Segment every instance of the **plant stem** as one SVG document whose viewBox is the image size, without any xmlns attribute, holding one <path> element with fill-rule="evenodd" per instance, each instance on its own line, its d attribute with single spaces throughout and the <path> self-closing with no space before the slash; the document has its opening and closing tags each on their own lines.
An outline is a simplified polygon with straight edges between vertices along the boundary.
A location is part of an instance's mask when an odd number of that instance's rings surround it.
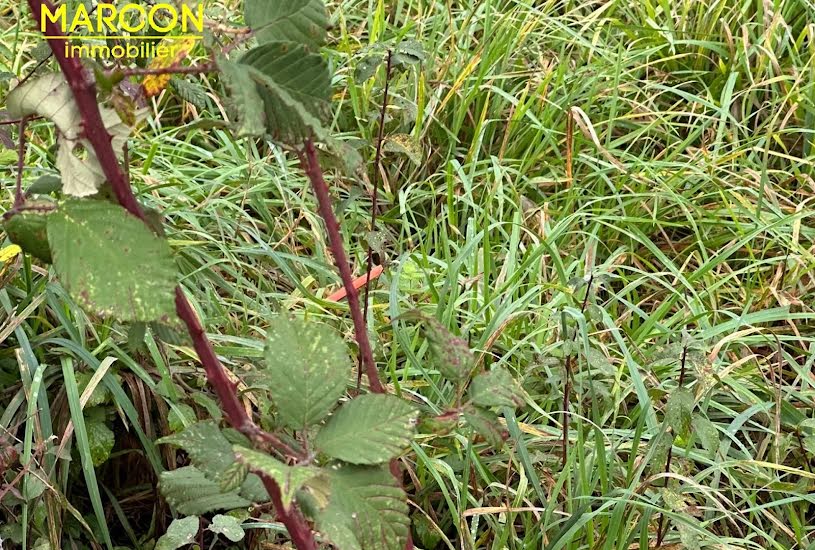
<svg viewBox="0 0 815 550">
<path fill-rule="evenodd" d="M 374 165 L 373 189 L 370 228 L 371 232 L 375 231 L 376 225 L 378 206 L 378 191 L 381 181 L 381 165 L 382 147 L 384 136 L 384 132 L 385 116 L 388 104 L 389 83 L 390 79 L 392 62 L 392 51 L 388 50 L 387 56 L 384 89 L 379 121 L 378 134 Z M 363 318 L 367 321 L 368 317 L 370 285 L 371 275 L 373 264 L 373 253 L 370 242 L 367 248 L 367 258 L 366 277 L 364 301 Z M 362 364 L 360 360 L 360 366 L 358 373 L 357 385 L 359 385 L 362 375 Z"/>
<path fill-rule="evenodd" d="M 333 211 L 328 186 L 325 182 L 314 145 L 311 140 L 307 140 L 304 149 L 300 157 L 302 167 L 311 183 L 317 198 L 319 212 L 326 226 L 330 248 L 347 294 L 348 303 L 354 327 L 354 332 L 359 348 L 361 357 L 371 389 L 375 393 L 386 393 L 379 377 L 367 332 L 366 324 L 360 307 L 358 290 L 354 287 L 352 274 L 344 249 L 340 227 Z"/>
<path fill-rule="evenodd" d="M 77 58 L 70 58 L 65 55 L 66 38 L 49 38 L 49 45 L 73 94 L 78 109 L 81 114 L 84 134 L 93 148 L 104 174 L 121 206 L 144 222 L 145 218 L 113 150 L 111 139 L 102 121 L 93 80 Z M 209 341 L 192 307 L 184 295 L 180 287 L 176 287 L 175 300 L 178 315 L 185 323 L 209 382 L 218 396 L 227 419 L 232 426 L 254 440 L 273 444 L 277 438 L 270 434 L 265 434 L 251 419 L 241 405 L 235 386 L 228 378 Z M 288 510 L 283 507 L 279 485 L 268 475 L 261 475 L 276 511 L 277 516 L 285 526 L 298 550 L 316 550 L 317 546 L 312 532 L 304 517 L 293 507 Z M 35 21 L 40 22 L 43 6 L 54 9 L 49 0 L 27 0 Z M 44 31 L 47 36 L 62 37 L 62 33 L 56 22 L 45 19 Z M 284 444 L 283 452 L 288 449 Z"/>
</svg>

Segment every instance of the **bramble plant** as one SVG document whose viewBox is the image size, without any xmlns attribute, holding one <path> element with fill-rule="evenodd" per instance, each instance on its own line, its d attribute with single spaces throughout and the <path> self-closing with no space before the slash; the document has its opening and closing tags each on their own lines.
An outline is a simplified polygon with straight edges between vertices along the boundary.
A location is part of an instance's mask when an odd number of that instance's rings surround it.
<svg viewBox="0 0 815 550">
<path fill-rule="evenodd" d="M 257 422 L 249 413 L 180 285 L 172 249 L 164 236 L 159 213 L 144 208 L 134 196 L 128 179 L 126 144 L 132 128 L 145 116 L 118 89 L 125 77 L 143 75 L 153 80 L 144 87 L 166 85 L 165 75 L 189 71 L 175 64 L 156 69 L 128 70 L 86 66 L 65 54 L 65 39 L 53 20 L 45 19 L 45 32 L 62 72 L 41 75 L 17 86 L 6 99 L 9 114 L 20 119 L 21 148 L 26 122 L 34 116 L 51 120 L 58 132 L 56 163 L 61 179 L 35 182 L 23 193 L 21 153 L 14 207 L 5 214 L 4 226 L 10 239 L 28 254 L 52 265 L 63 288 L 90 314 L 130 324 L 131 337 L 138 346 L 149 324 L 158 335 L 186 330 L 230 427 L 221 427 L 216 419 L 192 424 L 157 442 L 184 449 L 191 464 L 160 474 L 160 493 L 179 515 L 155 547 L 169 550 L 195 542 L 201 515 L 238 509 L 270 501 L 294 544 L 302 550 L 316 549 L 318 539 L 344 549 L 399 549 L 411 546 L 407 500 L 396 459 L 410 446 L 420 409 L 388 391 L 378 374 L 359 301 L 315 145 L 319 141 L 342 156 L 352 171 L 359 160 L 331 138 L 325 124 L 330 117 L 331 73 L 319 49 L 325 42 L 327 17 L 321 0 L 246 0 L 245 19 L 249 29 L 229 48 L 219 50 L 200 71 L 218 71 L 234 116 L 232 130 L 236 137 L 267 139 L 296 154 L 313 187 L 335 261 L 347 294 L 360 356 L 360 372 L 366 372 L 370 391 L 344 400 L 352 364 L 346 342 L 329 326 L 284 312 L 269 321 L 263 364 L 251 375 L 252 391 L 274 405 L 274 417 L 259 409 Z M 501 446 L 506 435 L 491 408 L 518 406 L 523 392 L 506 370 L 495 370 L 475 377 L 462 404 L 462 394 L 476 366 L 468 345 L 425 314 L 413 311 L 403 317 L 423 326 L 442 373 L 460 389 L 453 409 L 441 420 L 457 422 L 460 415 L 491 444 Z M 417 64 L 423 57 L 419 44 L 407 40 L 392 47 L 381 45 L 364 52 L 357 77 L 366 80 L 386 61 L 388 73 Z M 86 425 L 75 429 L 88 433 L 94 465 L 105 461 L 113 445 L 113 434 L 104 424 L 103 397 L 92 402 Z M 235 543 L 245 536 L 236 515 L 216 514 L 207 529 Z M 240 55 L 227 56 L 228 51 L 251 36 L 258 44 Z M 39 22 L 43 8 L 53 10 L 47 0 L 29 0 L 32 16 Z M 87 386 L 91 380 L 81 377 L 68 386 Z M 66 383 L 74 374 L 63 364 Z M 62 195 L 58 202 L 50 198 L 52 191 Z"/>
</svg>

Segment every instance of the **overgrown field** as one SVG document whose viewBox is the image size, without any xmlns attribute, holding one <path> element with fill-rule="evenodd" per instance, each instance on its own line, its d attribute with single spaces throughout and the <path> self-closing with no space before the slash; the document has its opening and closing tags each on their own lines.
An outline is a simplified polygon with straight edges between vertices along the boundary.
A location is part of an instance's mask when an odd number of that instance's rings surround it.
<svg viewBox="0 0 815 550">
<path fill-rule="evenodd" d="M 508 440 L 497 448 L 464 423 L 449 432 L 423 422 L 409 452 L 402 456 L 416 548 L 622 550 L 638 548 L 815 549 L 815 297 L 814 140 L 815 112 L 815 5 L 807 0 L 746 0 L 652 1 L 373 0 L 330 3 L 335 135 L 362 154 L 369 168 L 361 178 L 328 173 L 355 275 L 364 275 L 368 245 L 385 271 L 371 284 L 368 323 L 383 382 L 431 416 L 441 416 L 458 405 L 457 389 L 439 374 L 420 326 L 400 316 L 415 308 L 435 318 L 471 344 L 480 370 L 506 366 L 524 386 L 523 407 L 498 409 Z M 60 537 L 64 548 L 103 548 L 104 529 L 119 547 L 148 548 L 173 518 L 156 490 L 156 470 L 183 465 L 183 455 L 153 441 L 184 424 L 220 414 L 189 344 L 160 342 L 149 330 L 141 350 L 129 346 L 127 326 L 86 316 L 41 263 L 28 257 L 0 291 L 0 503 L 0 538 L 13 540 L 26 525 L 30 546 Z M 142 202 L 163 212 L 186 292 L 200 313 L 220 357 L 240 381 L 260 358 L 268 320 L 275 312 L 292 311 L 329 323 L 353 342 L 347 303 L 325 299 L 340 287 L 312 192 L 293 155 L 259 140 L 235 139 L 222 123 L 231 108 L 219 100 L 220 83 L 214 75 L 192 75 L 149 102 L 148 120 L 130 141 L 130 176 Z M 23 77 L 37 66 L 42 43 L 23 4 L 1 0 L 0 71 Z M 385 67 L 366 80 L 361 64 L 371 43 L 419 40 L 426 59 L 390 79 L 382 169 L 377 173 L 373 163 L 385 82 Z M 88 444 L 89 432 L 63 436 L 77 395 L 65 389 L 65 365 L 76 372 L 80 391 L 101 365 L 110 385 L 94 394 L 92 425 L 106 426 L 115 435 L 112 450 Z M 53 124 L 32 121 L 24 180 L 54 173 Z M 270 548 L 287 540 L 283 529 L 263 507 L 245 518 L 246 548 Z M 4 207 L 10 207 L 17 160 L 15 127 L 0 126 L 12 140 L 0 152 Z M 208 19 L 240 25 L 238 0 L 207 1 Z M 376 234 L 369 234 L 373 186 L 379 184 Z M 30 378 L 37 364 L 47 364 L 41 381 Z M 89 477 L 85 453 L 99 464 Z"/>
</svg>

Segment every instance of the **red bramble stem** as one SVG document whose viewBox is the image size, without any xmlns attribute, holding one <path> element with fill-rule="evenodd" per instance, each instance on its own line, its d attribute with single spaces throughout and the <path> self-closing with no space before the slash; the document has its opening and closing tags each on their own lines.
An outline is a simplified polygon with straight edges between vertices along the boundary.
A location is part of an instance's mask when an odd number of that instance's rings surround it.
<svg viewBox="0 0 815 550">
<path fill-rule="evenodd" d="M 118 161 L 111 143 L 111 137 L 104 126 L 97 102 L 95 84 L 90 74 L 77 58 L 70 58 L 65 55 L 66 39 L 56 22 L 46 19 L 42 30 L 49 39 L 49 45 L 73 94 L 82 119 L 83 133 L 93 148 L 102 170 L 120 205 L 137 218 L 145 220 L 143 212 Z M 192 307 L 178 286 L 175 293 L 176 310 L 181 320 L 185 323 L 210 385 L 217 394 L 226 417 L 232 426 L 254 440 L 271 444 L 280 443 L 272 434 L 266 434 L 255 425 L 242 406 L 234 385 L 229 379 Z M 286 509 L 283 505 L 279 486 L 270 476 L 260 474 L 274 506 L 277 516 L 285 526 L 298 550 L 316 550 L 317 546 L 313 534 L 306 520 L 294 506 Z M 53 11 L 53 5 L 47 0 L 27 0 L 33 16 L 38 24 L 42 19 L 42 10 L 45 5 Z M 292 451 L 286 446 L 277 446 L 283 452 Z"/>
</svg>

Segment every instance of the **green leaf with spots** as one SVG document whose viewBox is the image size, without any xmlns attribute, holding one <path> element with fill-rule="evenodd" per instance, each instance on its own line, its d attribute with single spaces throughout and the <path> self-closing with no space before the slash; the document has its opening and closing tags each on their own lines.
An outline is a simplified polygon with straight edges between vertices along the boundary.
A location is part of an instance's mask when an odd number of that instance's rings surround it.
<svg viewBox="0 0 815 550">
<path fill-rule="evenodd" d="M 177 283 L 176 268 L 168 242 L 155 235 L 139 220 L 117 205 L 106 201 L 70 199 L 62 203 L 57 211 L 48 216 L 47 230 L 48 240 L 53 256 L 53 263 L 60 280 L 73 298 L 84 308 L 99 315 L 111 316 L 124 321 L 170 320 L 175 315 L 174 290 Z"/>
<path fill-rule="evenodd" d="M 208 529 L 214 533 L 222 535 L 232 542 L 237 542 L 243 539 L 245 534 L 240 522 L 237 518 L 227 515 L 219 514 L 214 516 Z"/>
<path fill-rule="evenodd" d="M 318 468 L 306 466 L 289 466 L 264 453 L 236 445 L 233 449 L 239 461 L 248 465 L 251 470 L 264 473 L 274 479 L 280 487 L 282 502 L 285 508 L 289 507 L 297 491 L 308 481 L 323 474 Z"/>
<path fill-rule="evenodd" d="M 344 465 L 326 468 L 330 486 L 329 502 L 323 509 L 314 511 L 317 528 L 336 546 L 345 550 L 402 550 L 405 546 L 410 526 L 406 496 L 393 476 L 383 467 L 369 467 Z"/>
<path fill-rule="evenodd" d="M 518 407 L 524 404 L 524 392 L 506 368 L 499 367 L 487 372 L 477 375 L 473 380 L 469 389 L 469 398 L 477 405 L 487 407 Z"/>
<path fill-rule="evenodd" d="M 260 371 L 259 376 L 273 390 L 272 395 L 281 422 L 292 429 L 302 429 L 320 422 L 335 406 L 345 390 L 347 380 L 352 367 L 346 344 L 333 329 L 324 324 L 280 315 L 272 318 L 268 330 L 265 350 L 266 368 Z"/>
<path fill-rule="evenodd" d="M 687 439 L 691 432 L 693 410 L 695 403 L 695 399 L 692 391 L 684 387 L 680 387 L 670 394 L 666 408 L 665 421 L 669 427 L 673 430 L 674 434 Z"/>
<path fill-rule="evenodd" d="M 418 410 L 407 402 L 395 396 L 380 394 L 366 394 L 346 402 L 329 420 L 319 432 L 315 440 L 315 448 L 332 457 L 356 464 L 378 464 L 397 456 L 409 446 L 414 433 Z"/>
<path fill-rule="evenodd" d="M 92 391 L 89 399 L 85 405 L 86 408 L 95 407 L 106 403 L 110 401 L 110 393 L 107 387 L 100 381 Z M 76 372 L 76 378 L 78 389 L 80 395 L 84 392 L 87 386 L 93 377 L 93 373 L 85 371 Z"/>
<path fill-rule="evenodd" d="M 324 43 L 328 21 L 325 7 L 322 0 L 245 0 L 245 23 L 252 28 L 259 42 L 286 41 L 301 43 L 315 50 Z"/>
<path fill-rule="evenodd" d="M 109 457 L 115 443 L 115 436 L 112 430 L 109 428 L 104 420 L 97 420 L 95 419 L 86 421 L 86 428 L 91 457 L 93 464 L 97 467 L 104 463 Z"/>
<path fill-rule="evenodd" d="M 198 532 L 200 522 L 199 518 L 195 516 L 174 519 L 164 535 L 159 538 L 155 546 L 155 550 L 174 550 L 193 543 Z"/>
</svg>

